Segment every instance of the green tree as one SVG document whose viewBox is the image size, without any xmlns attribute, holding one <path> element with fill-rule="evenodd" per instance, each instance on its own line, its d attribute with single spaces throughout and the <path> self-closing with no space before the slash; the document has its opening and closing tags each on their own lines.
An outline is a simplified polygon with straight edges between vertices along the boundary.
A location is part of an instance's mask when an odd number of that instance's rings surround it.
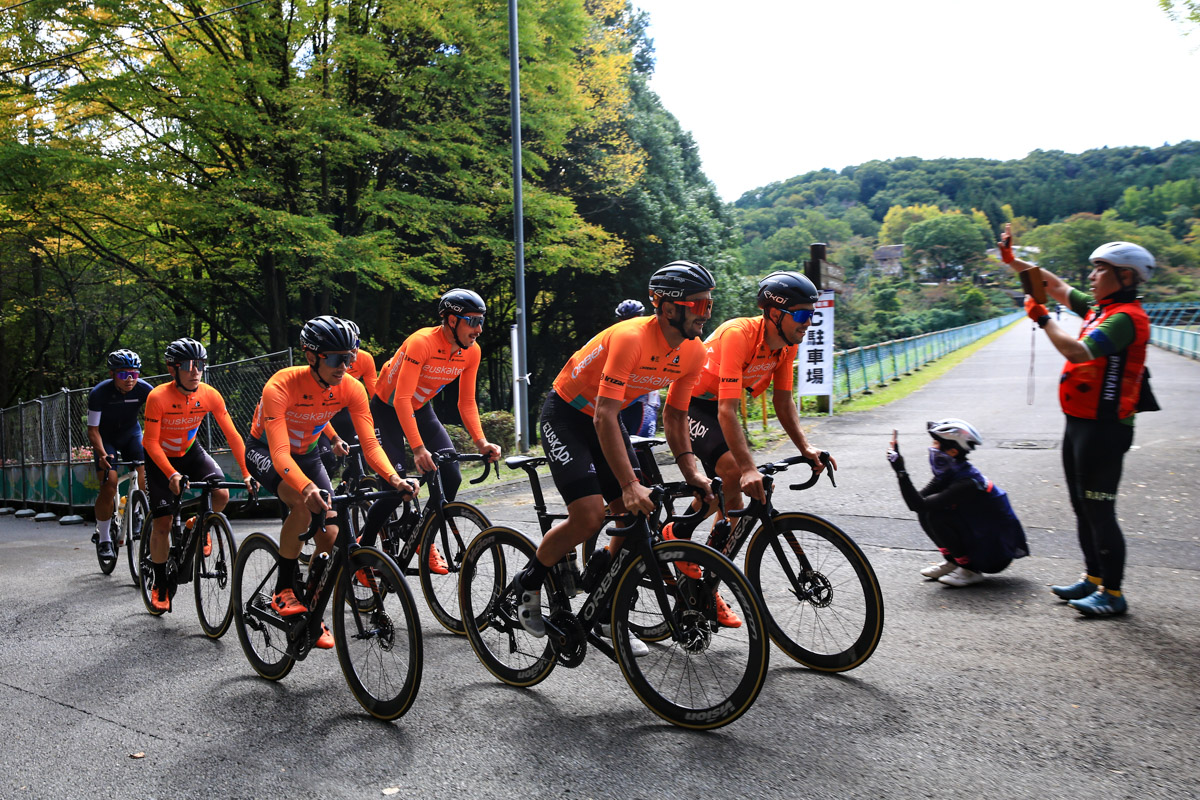
<svg viewBox="0 0 1200 800">
<path fill-rule="evenodd" d="M 975 222 L 961 214 L 945 214 L 911 225 L 904 233 L 905 258 L 913 267 L 924 268 L 930 277 L 939 281 L 961 277 L 972 272 L 973 268 L 983 260 L 987 246 L 979 227 Z"/>
</svg>

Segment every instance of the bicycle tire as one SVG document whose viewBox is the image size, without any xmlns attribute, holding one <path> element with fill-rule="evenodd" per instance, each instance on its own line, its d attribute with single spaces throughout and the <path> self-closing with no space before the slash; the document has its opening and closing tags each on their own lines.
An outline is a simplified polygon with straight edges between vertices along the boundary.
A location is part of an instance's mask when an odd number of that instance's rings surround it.
<svg viewBox="0 0 1200 800">
<path fill-rule="evenodd" d="M 509 588 L 514 578 L 536 554 L 536 547 L 524 536 L 511 528 L 495 526 L 483 531 L 469 544 L 464 554 L 459 583 L 460 610 L 465 618 L 476 620 L 477 624 L 466 626 L 466 634 L 473 650 L 485 668 L 501 681 L 512 686 L 528 687 L 544 681 L 557 662 L 549 638 L 534 637 L 521 626 L 517 614 L 517 600 Z M 543 590 L 542 595 L 543 613 L 549 615 L 547 602 L 550 592 Z"/>
<path fill-rule="evenodd" d="M 138 561 L 139 555 L 139 547 L 145 520 L 150 517 L 148 497 L 144 491 L 139 489 L 132 493 L 129 497 L 122 523 L 126 533 L 126 547 L 127 559 L 131 577 L 135 586 L 139 585 Z"/>
<path fill-rule="evenodd" d="M 631 598 L 639 591 L 647 570 L 644 558 L 636 555 L 619 577 L 612 610 L 612 638 L 619 667 L 636 696 L 658 716 L 677 726 L 700 730 L 714 729 L 735 721 L 750 708 L 765 682 L 770 650 L 763 614 L 749 581 L 725 556 L 706 546 L 686 540 L 656 543 L 652 548 L 661 573 L 669 573 L 676 559 L 698 564 L 703 571 L 704 581 L 681 582 L 673 607 L 669 610 L 678 631 L 660 644 L 650 645 L 650 654 L 635 659 L 630 646 L 628 612 Z M 716 625 L 715 592 L 719 590 L 743 621 L 740 627 L 728 628 Z"/>
<path fill-rule="evenodd" d="M 863 551 L 844 531 L 818 516 L 802 513 L 785 513 L 774 517 L 775 537 L 770 536 L 761 525 L 751 538 L 745 556 L 746 574 L 762 600 L 770 637 L 790 658 L 812 669 L 825 672 L 842 672 L 859 666 L 871 656 L 880 641 L 884 619 L 884 605 L 879 581 Z M 799 563 L 787 539 L 790 535 L 802 550 L 814 572 L 801 577 Z M 793 585 L 789 572 L 797 577 L 798 584 Z"/>
<path fill-rule="evenodd" d="M 279 558 L 277 544 L 267 534 L 256 532 L 247 536 L 240 545 L 234 565 L 232 587 L 235 625 L 244 654 L 251 665 L 260 676 L 269 680 L 277 681 L 288 675 L 295 663 L 295 659 L 287 653 L 288 642 L 284 631 L 262 620 L 259 615 L 269 612 Z"/>
<path fill-rule="evenodd" d="M 197 614 L 203 630 L 208 638 L 217 639 L 224 635 L 232 620 L 233 608 L 232 573 L 236 557 L 236 546 L 228 520 L 221 512 L 209 514 L 196 538 L 196 551 L 193 561 L 193 580 Z M 211 538 L 210 555 L 203 554 L 207 533 Z"/>
<path fill-rule="evenodd" d="M 373 717 L 383 720 L 397 719 L 410 709 L 419 691 L 423 667 L 423 653 L 421 627 L 414 598 L 399 569 L 391 558 L 375 548 L 358 548 L 349 557 L 348 576 L 337 576 L 333 599 L 333 635 L 342 672 L 355 698 Z M 371 601 L 368 605 L 355 597 L 358 590 L 346 593 L 347 577 L 352 580 L 360 570 L 367 570 L 372 586 L 360 588 L 371 593 Z"/>
<path fill-rule="evenodd" d="M 453 634 L 463 636 L 466 632 L 460 613 L 458 595 L 459 576 L 466 545 L 480 533 L 491 526 L 489 519 L 480 509 L 468 503 L 452 502 L 443 505 L 442 510 L 446 522 L 444 526 L 437 524 L 437 514 L 427 520 L 422 532 L 421 546 L 418 550 L 418 571 L 423 594 L 437 622 Z M 450 570 L 446 575 L 435 574 L 429 567 L 429 545 L 434 543 Z"/>
<path fill-rule="evenodd" d="M 153 564 L 150 553 L 151 536 L 153 527 L 153 518 L 148 516 L 143 524 L 143 528 L 138 547 L 138 586 L 140 594 L 146 609 L 151 615 L 161 616 L 165 611 L 154 608 L 151 601 L 154 581 Z"/>
</svg>

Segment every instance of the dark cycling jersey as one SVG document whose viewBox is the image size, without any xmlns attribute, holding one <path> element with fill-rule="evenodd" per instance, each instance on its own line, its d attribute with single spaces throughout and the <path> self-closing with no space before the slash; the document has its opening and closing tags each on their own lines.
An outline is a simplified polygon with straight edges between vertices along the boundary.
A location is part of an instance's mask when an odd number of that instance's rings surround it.
<svg viewBox="0 0 1200 800">
<path fill-rule="evenodd" d="M 146 380 L 138 379 L 129 393 L 122 393 L 113 379 L 106 379 L 94 387 L 88 395 L 88 410 L 87 423 L 89 427 L 97 427 L 103 438 L 121 438 L 121 435 L 138 426 L 138 414 L 153 388 Z"/>
</svg>

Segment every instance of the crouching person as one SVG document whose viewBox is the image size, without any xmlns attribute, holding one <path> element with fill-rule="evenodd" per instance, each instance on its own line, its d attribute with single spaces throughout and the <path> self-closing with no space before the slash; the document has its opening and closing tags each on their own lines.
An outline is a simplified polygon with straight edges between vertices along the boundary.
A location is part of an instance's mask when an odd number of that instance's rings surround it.
<svg viewBox="0 0 1200 800">
<path fill-rule="evenodd" d="M 1029 555 L 1025 534 L 1005 492 L 986 478 L 968 460 L 968 453 L 981 443 L 981 437 L 974 427 L 959 418 L 926 423 L 934 444 L 929 449 L 932 479 L 918 492 L 906 471 L 894 431 L 887 457 L 897 475 L 902 496 L 908 508 L 917 514 L 922 528 L 943 555 L 943 562 L 921 570 L 922 577 L 955 587 L 969 586 L 984 580 L 984 573 L 1000 573 L 1015 559 Z"/>
</svg>

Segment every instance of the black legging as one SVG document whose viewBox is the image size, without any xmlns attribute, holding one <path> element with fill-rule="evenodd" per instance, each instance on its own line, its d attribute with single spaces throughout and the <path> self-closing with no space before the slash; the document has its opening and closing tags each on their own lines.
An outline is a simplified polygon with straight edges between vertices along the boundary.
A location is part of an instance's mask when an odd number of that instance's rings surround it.
<svg viewBox="0 0 1200 800">
<path fill-rule="evenodd" d="M 391 464 L 407 463 L 403 431 L 394 407 L 373 396 L 370 406 L 374 422 L 380 434 L 380 443 Z M 435 415 L 431 406 L 427 404 L 415 412 L 414 417 L 425 448 L 431 452 L 454 451 L 454 446 L 445 428 Z M 365 546 L 373 546 L 379 531 L 402 501 L 381 499 L 372 504 L 364 521 L 360 543 Z M 462 482 L 460 467 L 455 461 L 439 467 L 445 501 L 453 501 Z"/>
<path fill-rule="evenodd" d="M 1063 445 L 1063 465 L 1071 501 L 1077 520 L 1078 535 L 1088 575 L 1100 578 L 1102 585 L 1111 590 L 1119 590 L 1122 583 L 1126 551 L 1123 535 L 1116 516 L 1115 503 L 1123 466 L 1123 458 L 1133 441 L 1133 427 L 1114 420 L 1091 420 L 1067 416 Z"/>
</svg>

